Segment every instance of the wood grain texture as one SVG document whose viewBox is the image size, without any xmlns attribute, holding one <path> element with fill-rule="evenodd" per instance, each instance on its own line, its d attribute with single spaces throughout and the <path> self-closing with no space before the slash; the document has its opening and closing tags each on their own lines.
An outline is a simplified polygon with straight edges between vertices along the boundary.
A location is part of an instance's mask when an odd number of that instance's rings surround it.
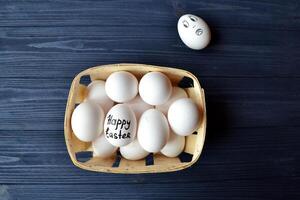
<svg viewBox="0 0 300 200">
<path fill-rule="evenodd" d="M 300 3 L 296 0 L 211 1 L 165 0 L 126 1 L 122 0 L 98 1 L 46 0 L 42 1 L 0 0 L 0 179 L 0 199 L 121 199 L 125 197 L 129 199 L 280 199 L 300 199 L 299 145 L 300 99 Z M 178 172 L 163 174 L 126 175 L 94 173 L 81 170 L 72 165 L 65 146 L 63 132 L 63 119 L 68 92 L 73 77 L 82 70 L 93 66 L 121 62 L 134 63 L 132 62 L 184 68 L 196 74 L 206 92 L 208 119 L 207 138 L 201 158 L 192 168 Z M 213 35 L 211 45 L 202 51 L 191 51 L 182 44 L 176 32 L 176 24 L 180 14 L 192 13 L 203 17 L 211 27 Z"/>
<path fill-rule="evenodd" d="M 199 75 L 199 79 L 206 92 L 208 114 L 210 118 L 208 123 L 215 127 L 223 128 L 230 127 L 255 127 L 278 126 L 299 126 L 300 116 L 300 112 L 292 112 L 300 109 L 300 98 L 299 94 L 300 88 L 300 78 L 207 78 L 203 78 Z M 2 78 L 0 90 L 1 102 L 0 107 L 1 111 L 0 120 L 0 129 L 9 130 L 63 130 L 63 124 L 65 108 L 69 89 L 72 79 L 64 78 L 55 79 L 51 78 Z"/>
</svg>

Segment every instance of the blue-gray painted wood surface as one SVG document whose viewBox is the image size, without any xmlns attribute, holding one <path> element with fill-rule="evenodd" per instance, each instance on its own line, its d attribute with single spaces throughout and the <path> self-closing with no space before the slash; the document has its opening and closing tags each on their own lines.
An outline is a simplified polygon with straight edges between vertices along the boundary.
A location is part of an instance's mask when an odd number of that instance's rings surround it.
<svg viewBox="0 0 300 200">
<path fill-rule="evenodd" d="M 143 1 L 82 1 L 60 0 L 34 1 L 0 0 L 0 200 L 27 199 L 172 199 L 300 199 L 299 147 L 300 134 L 300 2 L 296 0 L 210 1 L 149 0 Z M 206 92 L 208 119 L 207 138 L 202 156 L 194 166 L 186 170 L 163 174 L 121 175 L 89 172 L 79 169 L 72 165 L 66 150 L 63 133 L 63 120 L 68 91 L 73 77 L 80 71 L 92 66 L 120 62 L 133 62 L 183 68 L 193 72 L 199 79 Z M 203 17 L 212 28 L 213 38 L 211 45 L 202 51 L 193 51 L 185 47 L 177 35 L 176 24 L 179 17 L 185 13 L 192 13 Z"/>
</svg>

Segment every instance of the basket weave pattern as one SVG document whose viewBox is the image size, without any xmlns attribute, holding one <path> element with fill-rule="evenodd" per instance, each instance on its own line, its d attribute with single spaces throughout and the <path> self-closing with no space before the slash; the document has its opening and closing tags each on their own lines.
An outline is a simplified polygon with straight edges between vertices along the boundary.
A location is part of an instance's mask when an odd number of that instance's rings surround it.
<svg viewBox="0 0 300 200">
<path fill-rule="evenodd" d="M 65 115 L 64 129 L 65 139 L 68 151 L 72 161 L 75 165 L 83 169 L 92 171 L 114 173 L 148 173 L 169 172 L 184 169 L 194 164 L 200 156 L 204 144 L 206 129 L 206 111 L 204 90 L 201 87 L 198 80 L 194 75 L 187 71 L 179 69 L 140 64 L 113 64 L 107 65 L 93 67 L 81 72 L 73 79 L 69 94 Z M 200 125 L 196 133 L 186 137 L 185 152 L 193 156 L 190 162 L 182 162 L 178 157 L 174 158 L 170 158 L 166 157 L 161 154 L 157 154 L 153 155 L 153 165 L 146 165 L 145 159 L 136 161 L 131 161 L 121 158 L 117 167 L 113 166 L 116 161 L 116 157 L 107 158 L 105 159 L 97 157 L 94 157 L 85 162 L 78 161 L 75 153 L 87 151 L 90 147 L 92 143 L 79 141 L 71 130 L 71 117 L 75 106 L 83 101 L 87 93 L 86 86 L 80 83 L 81 76 L 89 76 L 91 80 L 106 80 L 109 75 L 117 71 L 127 71 L 135 75 L 139 79 L 148 72 L 155 71 L 161 72 L 168 76 L 174 86 L 177 86 L 184 77 L 192 80 L 193 86 L 186 88 L 184 88 L 190 98 L 194 100 L 198 106 L 201 112 L 202 118 Z"/>
</svg>

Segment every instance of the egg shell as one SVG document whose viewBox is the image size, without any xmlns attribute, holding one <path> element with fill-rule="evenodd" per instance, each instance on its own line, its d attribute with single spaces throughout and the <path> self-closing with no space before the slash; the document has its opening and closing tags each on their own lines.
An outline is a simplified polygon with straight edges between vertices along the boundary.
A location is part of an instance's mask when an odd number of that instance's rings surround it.
<svg viewBox="0 0 300 200">
<path fill-rule="evenodd" d="M 163 114 L 163 113 L 156 109 L 149 109 L 143 113 L 140 119 L 138 129 L 137 137 L 139 142 L 143 149 L 144 149 L 149 152 L 156 153 L 160 151 L 163 148 L 167 141 L 169 136 L 169 126 L 166 118 Z"/>
<path fill-rule="evenodd" d="M 170 97 L 167 102 L 161 105 L 156 106 L 156 109 L 160 110 L 162 112 L 166 115 L 167 115 L 168 111 L 169 108 L 172 103 L 178 99 L 183 98 L 187 98 L 188 96 L 184 89 L 179 87 L 173 87 L 171 96 Z"/>
<path fill-rule="evenodd" d="M 127 145 L 122 147 L 120 147 L 120 152 L 123 157 L 129 160 L 139 160 L 145 158 L 149 153 L 142 148 L 137 139 L 134 140 L 134 141 Z"/>
<path fill-rule="evenodd" d="M 168 77 L 162 73 L 160 72 L 150 72 L 146 74 L 145 74 L 140 81 L 139 86 L 139 93 L 142 99 L 147 103 L 151 105 L 160 105 L 166 103 L 171 95 L 172 91 L 172 85 Z"/>
<path fill-rule="evenodd" d="M 107 140 L 113 145 L 118 147 L 127 145 L 135 139 L 137 126 L 136 116 L 129 106 L 124 104 L 118 104 L 113 107 L 110 110 L 107 114 L 105 118 L 104 127 L 104 133 L 106 137 Z"/>
<path fill-rule="evenodd" d="M 107 95 L 105 89 L 105 81 L 99 80 L 95 80 L 90 83 L 87 88 L 88 90 L 88 92 L 87 99 L 93 101 L 101 106 L 105 114 L 109 111 L 109 110 L 114 104 L 114 103 Z"/>
<path fill-rule="evenodd" d="M 102 132 L 103 130 L 104 113 L 101 107 L 97 104 L 91 101 L 85 101 L 77 106 L 74 110 L 72 114 L 71 121 L 71 126 L 74 133 L 79 140 L 86 142 L 90 142 L 97 138 Z"/>
<path fill-rule="evenodd" d="M 141 115 L 147 110 L 153 108 L 153 106 L 148 104 L 142 100 L 140 96 L 139 95 L 137 96 L 132 100 L 126 103 L 125 104 L 129 106 L 134 112 L 136 116 L 137 120 L 139 120 Z"/>
<path fill-rule="evenodd" d="M 186 14 L 186 15 L 181 16 L 179 20 L 178 21 L 177 27 L 179 35 L 184 44 L 190 48 L 195 50 L 199 50 L 205 48 L 209 43 L 211 39 L 211 34 L 210 29 L 206 22 L 201 18 L 195 15 L 190 14 Z"/>
<path fill-rule="evenodd" d="M 118 148 L 109 143 L 105 137 L 105 136 L 106 135 L 102 134 L 92 142 L 93 152 L 93 156 L 96 157 L 100 157 L 105 158 L 113 156 Z"/>
<path fill-rule="evenodd" d="M 172 103 L 168 111 L 168 119 L 170 126 L 174 133 L 182 136 L 186 136 L 192 134 L 198 127 L 200 121 L 200 117 L 199 110 L 197 106 L 193 101 L 192 99 L 188 98 L 181 98 Z"/>
<path fill-rule="evenodd" d="M 135 76 L 132 74 L 128 72 L 124 71 L 119 71 L 111 74 L 107 79 L 105 85 L 105 90 L 107 95 L 114 101 L 120 103 L 127 102 L 131 100 L 137 95 L 138 91 L 138 82 Z"/>
<path fill-rule="evenodd" d="M 176 157 L 184 150 L 185 142 L 185 137 L 176 134 L 171 131 L 170 132 L 170 136 L 167 143 L 166 144 L 161 151 L 162 154 L 168 157 Z"/>
</svg>

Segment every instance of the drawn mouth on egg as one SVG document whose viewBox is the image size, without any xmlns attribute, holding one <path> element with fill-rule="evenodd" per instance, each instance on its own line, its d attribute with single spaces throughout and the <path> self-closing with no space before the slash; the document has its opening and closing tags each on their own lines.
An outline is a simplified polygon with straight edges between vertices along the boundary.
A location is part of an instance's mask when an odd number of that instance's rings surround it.
<svg viewBox="0 0 300 200">
<path fill-rule="evenodd" d="M 196 31 L 196 35 L 200 36 L 203 32 L 203 30 L 201 29 L 197 29 Z"/>
</svg>

